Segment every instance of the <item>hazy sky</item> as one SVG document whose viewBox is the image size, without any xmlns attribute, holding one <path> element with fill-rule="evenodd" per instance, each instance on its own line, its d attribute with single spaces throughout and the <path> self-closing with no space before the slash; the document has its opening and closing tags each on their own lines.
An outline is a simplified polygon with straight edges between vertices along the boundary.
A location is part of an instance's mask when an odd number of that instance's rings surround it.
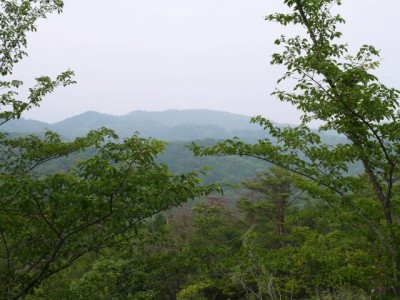
<svg viewBox="0 0 400 300">
<path fill-rule="evenodd" d="M 28 57 L 15 68 L 15 76 L 25 81 L 27 87 L 33 83 L 32 78 L 41 75 L 55 75 L 68 68 L 75 71 L 78 84 L 71 87 L 61 88 L 46 98 L 41 107 L 26 113 L 24 117 L 50 122 L 54 122 L 90 110 L 119 115 L 136 110 L 194 109 L 203 108 L 233 112 L 252 116 L 261 114 L 275 121 L 297 123 L 299 114 L 289 105 L 282 103 L 270 96 L 283 69 L 269 65 L 270 56 L 277 50 L 272 41 L 283 33 L 291 33 L 277 25 L 263 20 L 266 15 L 284 9 L 281 0 L 65 0 L 65 10 L 61 15 L 53 14 L 47 19 L 39 22 L 38 32 L 29 35 Z M 339 11 L 348 22 L 342 29 L 344 40 L 354 49 L 365 43 L 372 44 L 381 49 L 382 65 L 378 73 L 383 82 L 390 86 L 400 87 L 399 75 L 400 63 L 400 0 L 345 0 Z"/>
</svg>

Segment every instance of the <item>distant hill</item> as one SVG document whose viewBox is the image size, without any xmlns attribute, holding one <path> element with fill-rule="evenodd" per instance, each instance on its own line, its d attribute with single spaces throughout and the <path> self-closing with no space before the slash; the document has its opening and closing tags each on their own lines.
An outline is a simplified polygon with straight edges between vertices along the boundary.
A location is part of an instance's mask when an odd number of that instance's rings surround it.
<svg viewBox="0 0 400 300">
<path fill-rule="evenodd" d="M 38 134 L 42 133 L 46 130 L 51 130 L 60 134 L 63 138 L 70 139 L 84 135 L 91 130 L 106 127 L 115 130 L 119 136 L 123 138 L 130 136 L 137 131 L 144 137 L 151 137 L 167 141 L 186 141 L 206 139 L 213 139 L 217 140 L 231 138 L 236 136 L 247 142 L 253 142 L 268 136 L 267 132 L 263 131 L 261 127 L 256 124 L 250 124 L 250 116 L 219 111 L 203 110 L 165 110 L 167 111 L 156 112 L 136 111 L 120 116 L 106 114 L 90 111 L 83 113 L 53 124 L 31 120 L 23 119 L 10 121 L 2 126 L 1 130 L 12 133 L 23 134 Z M 329 143 L 334 144 L 345 141 L 344 138 L 335 133 L 325 132 L 320 135 Z M 275 124 L 278 126 L 285 126 L 285 124 Z"/>
<path fill-rule="evenodd" d="M 233 136 L 238 136 L 244 139 L 256 139 L 261 137 L 265 134 L 258 125 L 250 124 L 250 117 L 248 116 L 219 111 L 203 110 L 166 110 L 168 111 L 157 112 L 135 111 L 122 116 L 116 116 L 90 111 L 84 113 L 53 124 L 46 123 L 33 120 L 20 119 L 11 121 L 2 126 L 2 130 L 9 132 L 22 133 L 40 133 L 46 130 L 51 130 L 57 132 L 67 138 L 72 138 L 83 135 L 93 129 L 104 127 L 110 128 L 114 130 L 122 137 L 131 136 L 136 130 L 143 136 L 156 138 L 166 140 L 188 140 L 208 138 L 218 139 L 229 138 Z"/>
<path fill-rule="evenodd" d="M 15 133 L 40 133 L 49 128 L 51 125 L 47 123 L 34 120 L 27 120 L 23 118 L 22 118 L 18 120 L 13 120 L 6 123 L 0 127 L 2 131 L 10 132 Z"/>
<path fill-rule="evenodd" d="M 173 173 L 188 172 L 192 170 L 206 166 L 212 166 L 213 168 L 204 179 L 206 183 L 220 181 L 236 184 L 253 176 L 256 171 L 261 172 L 267 168 L 268 164 L 251 158 L 235 157 L 196 157 L 183 146 L 188 142 L 195 140 L 201 144 L 212 145 L 219 140 L 236 136 L 247 142 L 252 142 L 270 136 L 261 127 L 255 124 L 250 124 L 250 117 L 226 112 L 205 110 L 169 110 L 160 112 L 135 111 L 123 116 L 116 116 L 89 111 L 53 124 L 23 119 L 10 121 L 0 128 L 4 131 L 16 134 L 40 134 L 47 130 L 58 132 L 64 138 L 69 139 L 86 134 L 88 131 L 106 126 L 116 131 L 120 137 L 130 136 L 137 130 L 141 136 L 155 138 L 168 141 L 169 145 L 164 153 L 158 155 L 158 161 L 167 164 Z M 57 171 L 65 169 L 77 159 L 85 158 L 89 153 L 77 153 L 71 156 L 48 162 L 43 167 L 44 172 Z M 346 141 L 343 137 L 335 133 L 324 132 L 322 136 L 327 143 L 334 144 Z M 360 167 L 356 167 L 354 172 L 358 172 Z M 286 124 L 275 124 L 280 127 Z"/>
</svg>

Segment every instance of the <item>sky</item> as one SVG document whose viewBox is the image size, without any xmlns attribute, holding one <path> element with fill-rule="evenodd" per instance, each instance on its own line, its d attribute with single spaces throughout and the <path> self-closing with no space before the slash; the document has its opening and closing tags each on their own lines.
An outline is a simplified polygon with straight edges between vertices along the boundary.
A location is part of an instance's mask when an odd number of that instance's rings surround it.
<svg viewBox="0 0 400 300">
<path fill-rule="evenodd" d="M 281 0 L 65 0 L 64 12 L 60 15 L 54 14 L 38 22 L 38 31 L 28 35 L 28 56 L 15 67 L 14 76 L 24 81 L 26 89 L 34 83 L 33 78 L 43 75 L 55 76 L 66 69 L 75 70 L 77 85 L 59 89 L 45 98 L 41 106 L 26 113 L 22 117 L 53 123 L 89 110 L 116 115 L 123 115 L 135 110 L 158 111 L 169 109 L 206 109 L 226 111 L 252 116 L 261 115 L 280 123 L 298 123 L 300 114 L 289 104 L 280 102 L 269 94 L 277 87 L 276 82 L 283 73 L 283 68 L 269 65 L 272 54 L 279 50 L 272 42 L 282 34 L 288 35 L 295 34 L 292 30 L 264 20 L 267 14 L 286 10 Z M 381 68 L 376 73 L 386 85 L 400 88 L 399 76 L 400 64 L 400 0 L 343 0 L 343 5 L 336 9 L 346 20 L 346 24 L 340 28 L 344 35 L 342 41 L 348 43 L 353 50 L 364 44 L 372 44 L 381 50 Z"/>
</svg>

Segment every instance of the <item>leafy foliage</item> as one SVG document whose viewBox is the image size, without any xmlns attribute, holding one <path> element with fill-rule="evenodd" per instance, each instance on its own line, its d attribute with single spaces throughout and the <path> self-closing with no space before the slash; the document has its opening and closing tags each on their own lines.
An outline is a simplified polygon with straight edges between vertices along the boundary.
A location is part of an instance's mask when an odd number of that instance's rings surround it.
<svg viewBox="0 0 400 300">
<path fill-rule="evenodd" d="M 267 20 L 277 22 L 285 26 L 291 24 L 301 27 L 306 31 L 306 35 L 289 38 L 282 36 L 274 42 L 282 49 L 281 53 L 274 54 L 271 63 L 285 66 L 287 71 L 278 82 L 287 81 L 294 83 L 292 91 L 277 90 L 273 93 L 279 100 L 289 102 L 303 113 L 301 126 L 295 127 L 277 128 L 269 121 L 261 117 L 256 117 L 252 121 L 257 123 L 270 133 L 277 144 L 267 138 L 259 140 L 255 145 L 248 144 L 236 139 L 228 140 L 209 148 L 201 147 L 194 144 L 191 149 L 198 155 L 230 155 L 251 156 L 272 163 L 301 175 L 296 184 L 312 196 L 323 199 L 338 209 L 348 209 L 360 223 L 366 224 L 380 246 L 382 252 L 381 261 L 391 273 L 386 288 L 395 295 L 400 296 L 399 223 L 398 204 L 394 193 L 399 184 L 400 123 L 399 100 L 400 91 L 384 86 L 371 71 L 379 66 L 379 52 L 373 46 L 365 45 L 354 55 L 350 54 L 347 45 L 338 43 L 341 33 L 337 31 L 337 25 L 345 22 L 339 15 L 331 15 L 331 8 L 335 3 L 340 5 L 340 1 L 328 0 L 285 0 L 293 12 L 286 14 L 278 13 L 267 16 Z M 306 125 L 313 120 L 323 121 L 320 131 L 334 130 L 346 137 L 348 141 L 332 146 L 323 142 L 318 134 L 311 131 Z M 348 169 L 355 163 L 362 163 L 364 174 L 355 177 Z M 372 191 L 368 196 L 363 197 L 365 190 Z M 371 203 L 375 209 L 371 211 L 366 203 Z"/>
<path fill-rule="evenodd" d="M 341 35 L 335 26 L 345 21 L 339 16 L 331 15 L 330 9 L 338 0 L 284 0 L 293 13 L 271 15 L 266 18 L 284 25 L 293 24 L 306 29 L 307 37 L 279 38 L 276 43 L 283 51 L 273 55 L 272 64 L 285 64 L 287 71 L 281 80 L 294 80 L 293 91 L 275 91 L 278 99 L 290 102 L 304 112 L 301 126 L 281 128 L 260 117 L 252 119 L 269 132 L 270 136 L 253 145 L 234 139 L 206 147 L 193 144 L 191 149 L 198 155 L 236 155 L 253 157 L 280 166 L 243 183 L 239 202 L 209 194 L 220 189 L 215 185 L 201 185 L 198 171 L 180 174 L 179 166 L 171 172 L 156 159 L 166 146 L 164 142 L 142 138 L 137 134 L 122 140 L 111 130 L 102 128 L 68 142 L 50 130 L 41 137 L 0 134 L 0 297 L 7 299 L 344 299 L 388 299 L 399 297 L 399 162 L 399 91 L 385 87 L 371 72 L 378 64 L 378 52 L 372 46 L 363 46 L 357 54 L 350 56 L 346 45 L 336 43 Z M 2 15 L 0 65 L 3 77 L 12 76 L 12 68 L 25 54 L 26 32 L 35 30 L 34 22 L 48 13 L 62 10 L 62 1 L 22 1 L 1 1 Z M 57 86 L 74 83 L 69 70 L 55 80 L 40 77 L 27 102 L 16 99 L 20 81 L 3 81 L 1 123 L 19 117 L 23 111 L 39 104 L 43 97 Z M 48 163 L 60 158 L 82 154 L 80 161 L 64 161 L 63 168 L 43 169 Z M 347 138 L 328 145 L 322 134 L 333 129 Z M 309 129 L 307 125 L 313 118 L 324 121 L 319 134 Z M 171 209 L 190 199 L 207 196 L 194 205 Z M 364 173 L 354 172 L 353 167 L 362 164 Z"/>
<path fill-rule="evenodd" d="M 156 156 L 165 149 L 165 143 L 151 139 L 143 139 L 136 134 L 121 141 L 112 130 L 102 128 L 70 142 L 63 141 L 57 133 L 47 131 L 43 137 L 27 136 L 11 138 L 5 132 L 0 133 L 0 270 L 0 297 L 6 299 L 19 299 L 33 293 L 44 280 L 68 268 L 85 255 L 119 244 L 124 235 L 133 236 L 140 223 L 159 212 L 219 189 L 216 185 L 201 186 L 197 171 L 174 175 L 170 173 L 165 165 L 156 163 Z M 43 18 L 49 13 L 62 10 L 63 2 L 59 0 L 49 1 L 0 1 L 0 39 L 0 72 L 3 79 L 0 83 L 1 94 L 0 99 L 0 125 L 21 116 L 24 111 L 39 105 L 44 96 L 60 85 L 66 86 L 73 83 L 73 72 L 66 71 L 53 80 L 46 76 L 38 77 L 36 85 L 30 89 L 27 101 L 17 99 L 19 89 L 22 85 L 21 81 L 8 79 L 12 74 L 13 66 L 27 55 L 24 49 L 27 45 L 26 33 L 36 30 L 35 23 L 38 18 Z M 49 161 L 88 149 L 94 155 L 71 166 L 67 170 L 44 174 L 37 169 Z M 116 262 L 114 268 L 120 266 Z"/>
</svg>

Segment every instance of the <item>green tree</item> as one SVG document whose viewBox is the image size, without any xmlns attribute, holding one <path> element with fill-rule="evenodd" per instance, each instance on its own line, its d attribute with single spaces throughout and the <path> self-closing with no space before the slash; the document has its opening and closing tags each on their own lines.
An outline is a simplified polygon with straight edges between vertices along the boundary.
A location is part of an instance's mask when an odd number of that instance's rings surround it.
<svg viewBox="0 0 400 300">
<path fill-rule="evenodd" d="M 295 206 L 300 199 L 301 193 L 299 189 L 294 186 L 294 175 L 283 169 L 275 167 L 271 167 L 268 171 L 262 174 L 258 174 L 254 180 L 242 182 L 250 193 L 249 197 L 245 197 L 237 204 L 239 208 L 246 212 L 250 218 L 258 218 L 268 218 L 275 228 L 276 234 L 280 237 L 284 237 L 286 233 L 286 221 L 287 211 Z"/>
<path fill-rule="evenodd" d="M 37 0 L 32 1 L 28 0 L 9 1 L 5 0 L 0 2 L 0 72 L 1 76 L 0 85 L 2 92 L 0 99 L 1 110 L 0 115 L 0 125 L 14 118 L 19 118 L 23 112 L 33 107 L 38 106 L 45 95 L 52 92 L 57 86 L 61 85 L 66 86 L 76 82 L 72 81 L 73 72 L 69 70 L 60 74 L 55 80 L 47 76 L 43 76 L 36 78 L 36 86 L 29 88 L 29 94 L 26 101 L 18 99 L 18 90 L 23 86 L 23 82 L 16 79 L 12 79 L 14 65 L 26 56 L 27 39 L 26 33 L 36 31 L 36 21 L 41 18 L 45 18 L 47 14 L 57 11 L 59 14 L 63 8 L 63 1 L 59 0 L 47 0 L 49 1 Z"/>
<path fill-rule="evenodd" d="M 296 127 L 277 128 L 269 121 L 259 116 L 251 121 L 265 127 L 277 142 L 277 144 L 268 139 L 261 140 L 256 144 L 251 145 L 235 139 L 226 141 L 208 149 L 193 145 L 194 152 L 199 155 L 231 154 L 252 156 L 290 170 L 303 177 L 296 183 L 311 196 L 320 197 L 335 207 L 346 208 L 355 215 L 358 221 L 367 225 L 375 240 L 379 242 L 380 255 L 379 261 L 386 266 L 386 291 L 400 297 L 399 198 L 395 192 L 399 185 L 400 122 L 399 105 L 399 91 L 381 84 L 372 71 L 379 66 L 379 52 L 372 46 L 364 45 L 352 56 L 347 46 L 338 42 L 341 34 L 337 29 L 337 25 L 345 22 L 342 16 L 331 14 L 331 7 L 342 1 L 330 0 L 285 0 L 284 3 L 291 9 L 291 13 L 278 13 L 267 16 L 267 20 L 277 22 L 285 26 L 289 24 L 302 27 L 306 35 L 288 38 L 283 35 L 274 42 L 282 48 L 282 52 L 273 54 L 271 64 L 286 66 L 286 72 L 278 82 L 285 81 L 294 82 L 293 91 L 276 90 L 273 94 L 281 101 L 287 101 L 303 112 L 300 125 Z M 319 127 L 320 132 L 333 130 L 346 137 L 347 141 L 336 145 L 329 145 L 322 142 L 320 136 L 309 129 L 307 125 L 312 120 L 323 120 L 323 125 Z M 349 171 L 355 162 L 363 165 L 363 174 L 355 176 Z M 372 193 L 365 198 L 365 185 Z"/>
<path fill-rule="evenodd" d="M 46 279 L 69 267 L 85 255 L 116 245 L 124 234 L 132 234 L 140 223 L 156 213 L 215 190 L 216 186 L 202 186 L 197 172 L 173 175 L 168 171 L 166 166 L 155 162 L 156 155 L 164 150 L 165 143 L 156 140 L 140 138 L 137 134 L 121 141 L 113 131 L 103 128 L 71 142 L 64 142 L 57 133 L 47 132 L 43 137 L 27 136 L 13 138 L 1 131 L 0 138 L 0 299 L 17 299 L 32 293 Z M 36 31 L 35 22 L 49 13 L 62 10 L 63 2 L 59 0 L 0 1 L 0 90 L 0 125 L 12 119 L 19 118 L 24 111 L 39 105 L 43 97 L 60 85 L 66 86 L 73 83 L 71 71 L 64 72 L 53 80 L 46 76 L 38 77 L 36 85 L 30 89 L 26 101 L 19 99 L 18 92 L 23 83 L 12 78 L 13 66 L 26 56 L 27 32 Z M 43 175 L 38 168 L 55 159 L 88 149 L 92 150 L 92 157 L 76 163 L 67 170 Z"/>
</svg>

